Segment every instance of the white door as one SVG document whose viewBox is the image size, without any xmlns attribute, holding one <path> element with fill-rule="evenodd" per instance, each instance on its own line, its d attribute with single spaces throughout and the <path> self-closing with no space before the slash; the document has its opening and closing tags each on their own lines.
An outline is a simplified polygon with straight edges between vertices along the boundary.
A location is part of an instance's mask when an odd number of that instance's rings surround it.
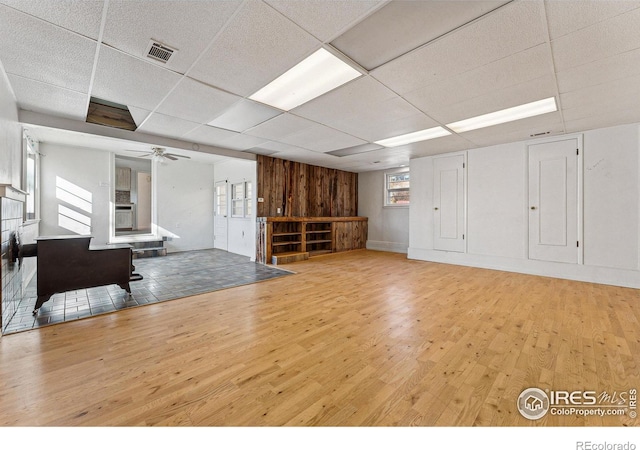
<svg viewBox="0 0 640 450">
<path fill-rule="evenodd" d="M 434 249 L 458 252 L 465 252 L 464 229 L 464 155 L 454 155 L 456 156 L 443 157 L 434 159 Z"/>
<path fill-rule="evenodd" d="M 529 155 L 529 259 L 570 263 L 577 263 L 579 256 L 578 229 L 579 224 L 578 211 L 578 142 L 577 138 L 532 145 L 528 145 Z"/>
<path fill-rule="evenodd" d="M 228 191 L 227 187 L 228 183 L 225 181 L 215 183 L 214 228 L 214 248 L 222 249 L 226 251 L 228 248 Z"/>
</svg>

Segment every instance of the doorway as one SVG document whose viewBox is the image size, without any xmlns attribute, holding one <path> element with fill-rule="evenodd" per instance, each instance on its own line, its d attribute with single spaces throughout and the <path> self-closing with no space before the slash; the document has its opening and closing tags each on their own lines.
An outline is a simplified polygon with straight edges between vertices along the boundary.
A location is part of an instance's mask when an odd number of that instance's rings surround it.
<svg viewBox="0 0 640 450">
<path fill-rule="evenodd" d="M 153 207 L 152 184 L 152 161 L 145 159 L 116 155 L 114 159 L 115 173 L 114 196 L 114 235 L 118 237 L 133 235 L 143 235 L 152 233 L 152 211 Z"/>
</svg>

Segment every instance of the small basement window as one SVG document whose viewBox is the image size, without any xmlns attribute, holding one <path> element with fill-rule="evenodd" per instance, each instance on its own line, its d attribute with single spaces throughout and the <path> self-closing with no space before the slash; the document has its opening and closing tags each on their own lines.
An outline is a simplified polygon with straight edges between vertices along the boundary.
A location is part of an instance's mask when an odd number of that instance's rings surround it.
<svg viewBox="0 0 640 450">
<path fill-rule="evenodd" d="M 385 206 L 408 206 L 410 203 L 410 175 L 409 171 L 403 171 L 401 172 L 385 173 Z"/>
</svg>

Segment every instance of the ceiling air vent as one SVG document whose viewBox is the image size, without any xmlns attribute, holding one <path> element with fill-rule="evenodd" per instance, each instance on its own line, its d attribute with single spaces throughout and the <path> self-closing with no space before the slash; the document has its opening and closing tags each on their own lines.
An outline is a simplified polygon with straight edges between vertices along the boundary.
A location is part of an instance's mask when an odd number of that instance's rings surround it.
<svg viewBox="0 0 640 450">
<path fill-rule="evenodd" d="M 147 57 L 152 59 L 163 63 L 167 63 L 176 50 L 168 47 L 159 43 L 154 41 L 150 41 L 147 52 Z"/>
</svg>

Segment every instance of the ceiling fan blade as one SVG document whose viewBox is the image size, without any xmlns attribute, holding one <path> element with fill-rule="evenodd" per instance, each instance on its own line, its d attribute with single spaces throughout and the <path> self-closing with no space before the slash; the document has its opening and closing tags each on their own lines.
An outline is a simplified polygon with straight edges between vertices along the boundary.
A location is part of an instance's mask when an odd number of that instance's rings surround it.
<svg viewBox="0 0 640 450">
<path fill-rule="evenodd" d="M 190 159 L 192 159 L 188 156 L 173 154 L 165 154 L 165 156 L 170 156 L 168 155 L 175 157 Z"/>
<path fill-rule="evenodd" d="M 125 149 L 126 152 L 143 153 L 147 153 L 151 154 L 147 151 L 143 151 L 133 150 Z"/>
<path fill-rule="evenodd" d="M 165 154 L 161 156 L 167 157 L 166 158 L 174 161 L 178 159 L 179 158 L 175 158 L 173 155 L 169 154 Z"/>
</svg>

